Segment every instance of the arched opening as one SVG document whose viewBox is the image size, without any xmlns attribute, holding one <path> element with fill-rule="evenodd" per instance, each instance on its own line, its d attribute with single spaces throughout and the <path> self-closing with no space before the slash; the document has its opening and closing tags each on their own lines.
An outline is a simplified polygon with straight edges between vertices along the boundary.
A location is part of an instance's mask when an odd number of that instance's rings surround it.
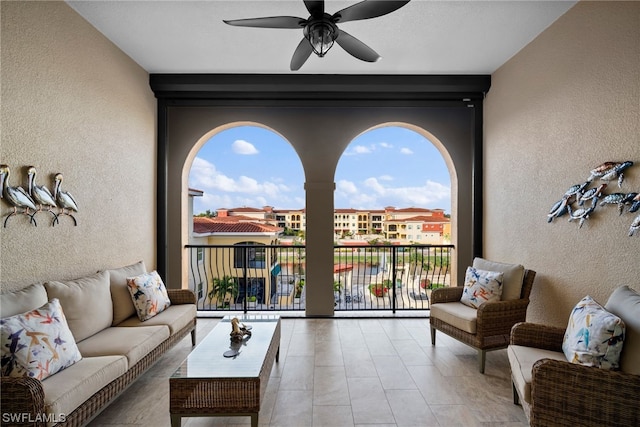
<svg viewBox="0 0 640 427">
<path fill-rule="evenodd" d="M 336 310 L 367 309 L 428 309 L 431 290 L 437 287 L 450 286 L 454 253 L 452 243 L 457 232 L 457 177 L 452 159 L 442 142 L 434 135 L 421 127 L 403 122 L 387 122 L 369 128 L 353 138 L 338 161 L 335 174 L 336 190 L 334 196 L 334 231 L 335 251 L 339 254 L 333 271 L 350 272 L 342 284 L 342 277 L 334 275 L 336 282 Z M 358 296 L 358 305 L 354 301 L 354 295 Z"/>
<path fill-rule="evenodd" d="M 183 238 L 186 248 L 183 258 L 183 274 L 198 297 L 198 307 L 203 310 L 228 309 L 243 309 L 248 302 L 255 308 L 275 309 L 279 304 L 283 274 L 279 261 L 278 245 L 286 231 L 299 229 L 305 202 L 303 183 L 304 174 L 296 152 L 284 137 L 269 127 L 253 122 L 234 122 L 212 129 L 199 138 L 190 151 L 183 169 L 183 209 L 187 211 L 182 229 L 187 231 Z"/>
</svg>

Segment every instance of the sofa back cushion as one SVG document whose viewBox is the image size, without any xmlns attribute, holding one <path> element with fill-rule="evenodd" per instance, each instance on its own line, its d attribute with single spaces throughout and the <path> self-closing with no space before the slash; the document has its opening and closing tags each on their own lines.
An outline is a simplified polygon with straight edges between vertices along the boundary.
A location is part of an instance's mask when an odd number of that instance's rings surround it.
<svg viewBox="0 0 640 427">
<path fill-rule="evenodd" d="M 146 273 L 146 266 L 142 260 L 134 264 L 120 268 L 107 270 L 109 274 L 110 278 L 111 297 L 113 304 L 113 317 L 112 326 L 117 325 L 128 318 L 136 314 L 136 309 L 133 303 L 132 298 L 127 285 L 127 278 L 137 276 Z"/>
<path fill-rule="evenodd" d="M 0 294 L 0 308 L 2 317 L 7 317 L 12 316 L 30 311 L 42 306 L 48 302 L 48 298 L 47 293 L 43 284 L 34 284 L 17 291 L 9 292 Z"/>
<path fill-rule="evenodd" d="M 605 305 L 605 309 L 619 317 L 625 322 L 625 335 L 623 348 L 620 360 L 620 367 L 621 371 L 632 374 L 640 375 L 640 294 L 627 286 L 625 285 L 617 288 L 611 295 Z"/>
<path fill-rule="evenodd" d="M 522 286 L 524 278 L 524 267 L 519 264 L 512 264 L 496 262 L 477 257 L 473 262 L 473 267 L 478 269 L 503 273 L 503 286 L 501 298 L 503 301 L 520 299 L 522 290 Z"/>
<path fill-rule="evenodd" d="M 50 299 L 55 298 L 59 299 L 67 319 L 71 331 L 76 341 L 80 341 L 99 332 L 104 329 L 111 326 L 113 318 L 113 311 L 109 286 L 109 275 L 106 271 L 74 280 L 63 282 L 51 281 L 44 284 Z"/>
</svg>

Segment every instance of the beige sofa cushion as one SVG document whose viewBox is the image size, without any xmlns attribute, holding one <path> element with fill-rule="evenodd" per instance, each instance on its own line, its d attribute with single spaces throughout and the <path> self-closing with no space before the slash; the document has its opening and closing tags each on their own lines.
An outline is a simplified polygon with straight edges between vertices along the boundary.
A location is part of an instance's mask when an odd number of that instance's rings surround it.
<svg viewBox="0 0 640 427">
<path fill-rule="evenodd" d="M 430 316 L 441 320 L 457 328 L 472 334 L 477 333 L 477 311 L 476 309 L 463 304 L 460 302 L 449 302 L 447 303 L 443 303 L 433 304 L 431 307 Z"/>
<path fill-rule="evenodd" d="M 617 288 L 610 296 L 605 306 L 606 310 L 621 318 L 625 324 L 625 334 L 620 361 L 620 367 L 622 372 L 640 375 L 640 294 L 634 290 L 625 285 Z"/>
<path fill-rule="evenodd" d="M 0 294 L 0 316 L 4 318 L 28 312 L 42 306 L 48 302 L 48 297 L 45 288 L 43 284 L 34 284 L 17 291 L 4 293 Z"/>
<path fill-rule="evenodd" d="M 42 381 L 42 385 L 45 395 L 45 411 L 48 415 L 50 422 L 46 425 L 53 426 L 54 420 L 61 421 L 61 414 L 68 415 L 87 399 L 112 381 L 125 373 L 127 369 L 127 359 L 123 356 L 104 356 L 102 357 L 85 357 L 74 365 Z"/>
<path fill-rule="evenodd" d="M 512 374 L 513 383 L 518 391 L 521 398 L 531 404 L 531 392 L 532 370 L 533 364 L 539 360 L 546 358 L 556 360 L 566 361 L 565 353 L 553 351 L 516 345 L 509 345 L 507 352 Z"/>
<path fill-rule="evenodd" d="M 520 299 L 524 275 L 524 267 L 519 264 L 510 264 L 491 261 L 478 257 L 473 260 L 473 267 L 478 269 L 503 273 L 503 286 L 501 298 L 503 301 Z"/>
<path fill-rule="evenodd" d="M 123 327 L 110 327 L 76 344 L 85 358 L 86 357 L 113 355 L 126 355 L 129 369 L 169 337 L 169 328 L 166 326 L 142 326 L 137 328 Z"/>
<path fill-rule="evenodd" d="M 135 307 L 133 303 L 132 298 L 127 286 L 127 278 L 137 276 L 146 272 L 146 268 L 143 260 L 134 264 L 116 269 L 106 270 L 110 277 L 111 298 L 113 305 L 113 317 L 112 326 L 115 326 L 136 313 Z"/>
<path fill-rule="evenodd" d="M 101 331 L 111 325 L 113 318 L 113 308 L 111 302 L 111 296 L 109 288 L 109 275 L 105 271 L 74 280 L 63 282 L 51 281 L 44 284 L 49 298 L 58 298 L 61 304 L 71 330 L 76 341 L 80 341 Z"/>
<path fill-rule="evenodd" d="M 181 305 L 172 305 L 157 315 L 143 322 L 139 320 L 138 316 L 133 316 L 117 325 L 120 327 L 153 326 L 160 325 L 166 325 L 169 327 L 171 335 L 173 335 L 191 323 L 192 323 L 197 314 L 196 304 L 183 304 Z"/>
</svg>

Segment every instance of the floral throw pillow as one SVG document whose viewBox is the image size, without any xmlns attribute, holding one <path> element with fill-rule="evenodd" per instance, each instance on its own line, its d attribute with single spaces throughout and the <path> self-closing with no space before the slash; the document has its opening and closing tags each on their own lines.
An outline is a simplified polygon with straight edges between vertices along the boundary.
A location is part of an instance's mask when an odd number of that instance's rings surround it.
<svg viewBox="0 0 640 427">
<path fill-rule="evenodd" d="M 503 273 L 483 270 L 472 267 L 468 267 L 466 271 L 464 287 L 463 293 L 460 302 L 471 307 L 477 308 L 483 303 L 491 301 L 499 301 L 501 297 L 503 288 Z"/>
<path fill-rule="evenodd" d="M 607 311 L 587 294 L 572 310 L 564 337 L 562 347 L 563 351 L 569 362 L 606 369 L 618 369 L 625 333 L 625 324 L 619 317 Z"/>
<path fill-rule="evenodd" d="M 1 372 L 3 376 L 20 377 L 27 376 L 42 380 L 57 373 L 69 366 L 79 361 L 82 357 L 69 328 L 61 306 L 59 300 L 54 298 L 49 302 L 37 309 L 0 320 Z"/>
<path fill-rule="evenodd" d="M 135 277 L 127 278 L 127 286 L 132 298 L 138 317 L 142 322 L 155 316 L 170 306 L 170 300 L 165 285 L 156 270 L 149 273 L 145 273 Z"/>
</svg>

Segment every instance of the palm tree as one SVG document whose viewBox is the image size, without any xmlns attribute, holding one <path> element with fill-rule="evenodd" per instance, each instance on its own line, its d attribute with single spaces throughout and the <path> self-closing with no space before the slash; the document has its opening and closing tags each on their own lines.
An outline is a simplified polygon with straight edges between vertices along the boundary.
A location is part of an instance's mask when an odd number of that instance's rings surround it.
<svg viewBox="0 0 640 427">
<path fill-rule="evenodd" d="M 221 278 L 214 278 L 212 282 L 212 289 L 208 295 L 210 299 L 216 298 L 217 303 L 220 308 L 228 306 L 229 302 L 226 300 L 227 294 L 231 294 L 231 300 L 235 300 L 238 292 L 238 284 L 234 278 L 226 275 Z"/>
</svg>

